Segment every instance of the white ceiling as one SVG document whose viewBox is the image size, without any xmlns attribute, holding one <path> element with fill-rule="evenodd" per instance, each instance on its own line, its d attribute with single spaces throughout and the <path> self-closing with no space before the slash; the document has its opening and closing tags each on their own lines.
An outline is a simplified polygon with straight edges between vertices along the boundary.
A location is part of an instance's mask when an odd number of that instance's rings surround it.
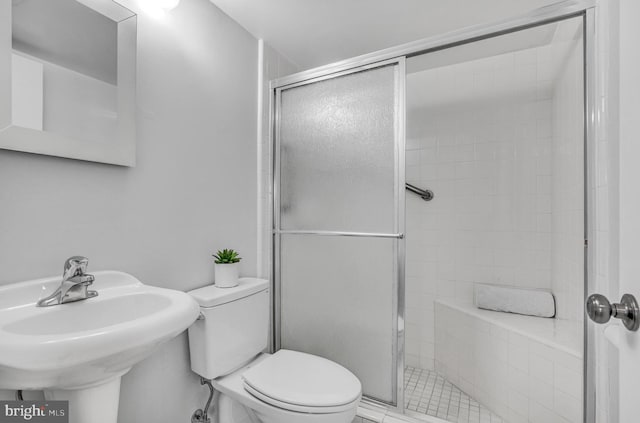
<svg viewBox="0 0 640 423">
<path fill-rule="evenodd" d="M 557 2 L 557 0 L 210 0 L 256 37 L 263 39 L 302 70 L 307 69 L 404 43 L 477 24 L 493 22 L 522 14 L 539 7 Z"/>
</svg>

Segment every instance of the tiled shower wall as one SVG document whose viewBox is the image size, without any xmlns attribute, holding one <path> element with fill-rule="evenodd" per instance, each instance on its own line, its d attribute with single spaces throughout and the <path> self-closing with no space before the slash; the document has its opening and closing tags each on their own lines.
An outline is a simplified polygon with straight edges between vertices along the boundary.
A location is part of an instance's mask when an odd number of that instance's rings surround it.
<svg viewBox="0 0 640 423">
<path fill-rule="evenodd" d="M 447 104 L 434 104 L 409 110 L 407 149 L 407 181 L 433 190 L 436 198 L 429 204 L 412 195 L 407 196 L 407 314 L 406 345 L 408 365 L 430 369 L 434 367 L 433 300 L 446 298 L 472 302 L 474 282 L 551 289 L 551 202 L 552 86 L 553 64 L 544 49 L 532 49 L 435 69 L 407 76 L 409 105 L 420 105 L 420 99 L 412 100 L 412 95 L 443 92 L 458 100 Z M 413 91 L 413 86 L 421 86 L 420 91 Z"/>
<path fill-rule="evenodd" d="M 584 153 L 583 142 L 584 130 L 583 107 L 583 78 L 577 76 L 582 74 L 582 42 L 576 41 L 569 50 L 555 83 L 552 109 L 553 113 L 552 172 L 553 177 L 552 202 L 552 237 L 551 280 L 552 290 L 556 298 L 558 319 L 583 321 L 584 262 L 584 191 Z"/>
<path fill-rule="evenodd" d="M 450 299 L 467 303 L 473 301 L 473 283 L 487 283 L 521 287 L 552 289 L 558 300 L 558 318 L 574 320 L 581 319 L 583 279 L 583 228 L 582 81 L 580 77 L 581 43 L 573 38 L 581 29 L 578 21 L 558 26 L 553 44 L 420 72 L 408 75 L 407 90 L 408 104 L 407 181 L 433 190 L 436 198 L 428 204 L 408 192 L 407 203 L 407 316 L 406 339 L 407 365 L 434 368 L 433 300 Z"/>
</svg>

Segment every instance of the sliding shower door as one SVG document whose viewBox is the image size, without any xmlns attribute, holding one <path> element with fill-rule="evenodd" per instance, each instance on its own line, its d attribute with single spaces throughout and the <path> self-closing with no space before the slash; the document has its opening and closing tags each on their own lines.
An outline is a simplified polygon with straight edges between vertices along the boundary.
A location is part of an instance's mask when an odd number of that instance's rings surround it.
<svg viewBox="0 0 640 423">
<path fill-rule="evenodd" d="M 275 90 L 274 197 L 275 348 L 285 348 L 314 354 L 336 361 L 352 371 L 362 381 L 364 396 L 395 406 L 402 395 L 402 383 L 398 384 L 399 370 L 403 368 L 403 323 L 402 316 L 404 249 L 403 241 L 404 219 L 404 59 L 361 67 L 337 74 L 279 88 Z"/>
</svg>

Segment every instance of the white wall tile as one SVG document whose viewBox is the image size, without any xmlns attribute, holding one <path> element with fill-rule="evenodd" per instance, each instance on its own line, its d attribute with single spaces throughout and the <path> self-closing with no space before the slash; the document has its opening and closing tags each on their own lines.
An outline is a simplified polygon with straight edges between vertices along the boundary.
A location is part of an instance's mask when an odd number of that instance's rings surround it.
<svg viewBox="0 0 640 423">
<path fill-rule="evenodd" d="M 572 371 L 565 367 L 561 366 L 556 366 L 554 373 L 554 384 L 556 389 L 577 399 L 582 398 L 582 373 Z"/>
<path fill-rule="evenodd" d="M 554 411 L 571 423 L 578 423 L 582 422 L 582 401 L 559 390 L 554 390 Z"/>
<path fill-rule="evenodd" d="M 545 406 L 534 401 L 530 401 L 529 406 L 529 423 L 568 423 L 564 419 Z"/>
<path fill-rule="evenodd" d="M 554 399 L 553 380 L 543 380 L 536 377 L 536 375 L 530 373 L 528 380 L 529 382 L 529 396 L 530 400 L 542 405 L 549 409 L 553 409 L 554 405 Z"/>
<path fill-rule="evenodd" d="M 553 371 L 554 367 L 553 361 L 532 352 L 529 356 L 529 371 L 530 375 L 535 375 L 535 377 L 548 382 L 549 383 L 553 383 L 554 377 Z"/>
</svg>

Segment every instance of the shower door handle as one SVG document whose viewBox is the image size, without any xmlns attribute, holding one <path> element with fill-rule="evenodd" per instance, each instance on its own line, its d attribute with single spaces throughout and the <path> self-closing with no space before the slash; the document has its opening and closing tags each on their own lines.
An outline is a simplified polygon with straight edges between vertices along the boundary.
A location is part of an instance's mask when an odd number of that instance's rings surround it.
<svg viewBox="0 0 640 423">
<path fill-rule="evenodd" d="M 625 327 L 631 331 L 637 331 L 640 326 L 640 310 L 637 302 L 634 296 L 630 294 L 624 294 L 620 302 L 611 304 L 607 298 L 600 294 L 591 294 L 586 301 L 586 312 L 590 319 L 596 323 L 601 324 L 607 323 L 612 317 L 621 319 Z"/>
</svg>

